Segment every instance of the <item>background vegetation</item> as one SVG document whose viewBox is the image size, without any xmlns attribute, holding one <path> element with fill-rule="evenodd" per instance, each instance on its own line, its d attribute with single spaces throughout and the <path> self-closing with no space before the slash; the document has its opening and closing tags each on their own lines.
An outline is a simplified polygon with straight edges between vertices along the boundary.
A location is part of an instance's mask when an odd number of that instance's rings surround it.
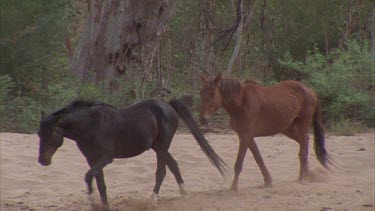
<svg viewBox="0 0 375 211">
<path fill-rule="evenodd" d="M 66 0 L 55 1 L 37 0 L 26 0 L 20 1 L 0 0 L 1 9 L 0 56 L 0 131 L 6 131 L 34 133 L 38 125 L 41 111 L 49 112 L 62 106 L 75 98 L 96 99 L 119 106 L 125 106 L 145 98 L 156 98 L 169 99 L 190 94 L 194 100 L 194 110 L 198 105 L 199 75 L 205 72 L 212 74 L 226 70 L 234 48 L 237 42 L 241 43 L 239 54 L 230 73 L 234 77 L 257 79 L 267 85 L 286 79 L 292 79 L 301 81 L 316 91 L 321 99 L 327 126 L 331 129 L 346 134 L 368 127 L 374 127 L 375 118 L 374 83 L 374 1 L 355 1 L 295 0 L 283 1 L 263 0 L 243 2 L 244 21 L 240 41 L 236 36 L 220 38 L 221 33 L 232 25 L 236 17 L 235 1 L 223 0 L 205 0 L 177 1 L 174 11 L 154 59 L 151 73 L 144 86 L 139 90 L 140 79 L 127 80 L 123 77 L 116 79 L 116 90 L 109 88 L 105 82 L 95 81 L 83 82 L 71 69 L 72 56 L 84 27 L 89 8 L 84 0 Z M 136 72 L 127 74 L 142 75 Z"/>
</svg>

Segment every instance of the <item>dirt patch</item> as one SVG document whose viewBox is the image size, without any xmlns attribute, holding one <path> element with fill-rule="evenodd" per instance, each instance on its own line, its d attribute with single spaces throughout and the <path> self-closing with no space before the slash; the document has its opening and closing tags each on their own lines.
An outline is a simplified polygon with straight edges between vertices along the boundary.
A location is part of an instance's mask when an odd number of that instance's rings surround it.
<svg viewBox="0 0 375 211">
<path fill-rule="evenodd" d="M 219 173 L 210 163 L 201 150 L 191 134 L 178 132 L 174 138 L 170 151 L 178 163 L 187 188 L 191 194 L 184 198 L 179 195 L 178 187 L 172 174 L 168 171 L 160 191 L 160 196 L 157 207 L 150 207 L 148 201 L 154 185 L 156 165 L 155 153 L 151 150 L 135 158 L 116 160 L 104 169 L 109 201 L 112 210 L 275 210 L 374 210 L 374 133 L 347 137 L 339 136 L 327 136 L 327 150 L 335 161 L 336 166 L 331 174 L 318 163 L 313 148 L 313 143 L 310 144 L 309 163 L 311 171 L 310 181 L 303 184 L 297 182 L 299 168 L 297 143 L 281 135 L 255 139 L 273 179 L 273 188 L 259 188 L 263 183 L 263 178 L 250 152 L 248 152 L 240 179 L 240 190 L 237 195 L 229 191 L 233 174 L 233 167 L 237 153 L 238 141 L 236 134 L 230 131 L 215 129 L 215 133 L 206 134 L 207 138 L 212 146 L 228 165 L 228 177 L 224 180 Z M 90 210 L 99 208 L 99 197 L 96 188 L 91 200 L 93 205 L 87 197 L 84 176 L 89 167 L 73 141 L 67 139 L 54 157 L 51 166 L 45 167 L 38 165 L 37 160 L 39 143 L 36 135 L 1 133 L 0 137 L 1 161 L 0 177 L 1 193 L 1 210 Z"/>
</svg>

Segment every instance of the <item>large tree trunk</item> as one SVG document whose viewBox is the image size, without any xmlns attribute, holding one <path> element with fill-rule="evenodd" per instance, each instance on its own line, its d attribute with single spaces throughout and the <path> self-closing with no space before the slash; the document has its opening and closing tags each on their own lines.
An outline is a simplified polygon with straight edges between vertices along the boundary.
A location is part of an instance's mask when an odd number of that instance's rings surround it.
<svg viewBox="0 0 375 211">
<path fill-rule="evenodd" d="M 72 64 L 73 72 L 82 78 L 84 82 L 89 81 L 99 82 L 105 80 L 108 86 L 114 79 L 122 75 L 130 75 L 132 71 L 142 82 L 146 79 L 149 73 L 153 58 L 162 34 L 175 6 L 175 0 L 109 0 L 105 1 L 97 0 L 93 0 L 90 4 L 89 0 L 90 12 L 87 23 L 86 30 L 83 34 Z"/>
</svg>

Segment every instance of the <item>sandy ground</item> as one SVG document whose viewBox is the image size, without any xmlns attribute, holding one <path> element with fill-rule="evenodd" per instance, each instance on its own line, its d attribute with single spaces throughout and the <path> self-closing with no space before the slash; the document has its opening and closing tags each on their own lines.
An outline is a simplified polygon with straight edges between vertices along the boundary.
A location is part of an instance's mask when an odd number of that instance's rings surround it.
<svg viewBox="0 0 375 211">
<path fill-rule="evenodd" d="M 298 154 L 298 145 L 293 141 L 281 135 L 255 139 L 273 179 L 273 188 L 259 188 L 263 183 L 263 178 L 250 152 L 246 155 L 245 164 L 240 179 L 240 190 L 237 195 L 229 191 L 233 175 L 233 165 L 237 154 L 238 140 L 234 133 L 217 134 L 209 133 L 205 135 L 212 146 L 228 165 L 228 177 L 224 180 L 219 173 L 210 163 L 198 146 L 191 134 L 179 132 L 175 136 L 170 151 L 177 161 L 190 194 L 184 198 L 180 197 L 178 187 L 172 174 L 168 171 L 160 192 L 157 210 L 313 210 L 374 210 L 374 133 L 368 133 L 350 137 L 328 136 L 326 145 L 329 153 L 334 158 L 337 167 L 332 174 L 323 169 L 317 161 L 311 143 L 309 158 L 310 168 L 315 176 L 314 181 L 303 184 L 297 182 L 299 169 Z M 73 141 L 67 139 L 55 155 L 51 165 L 47 167 L 40 166 L 37 161 L 39 143 L 36 135 L 1 133 L 0 137 L 1 157 L 1 210 L 91 210 L 93 206 L 88 199 L 83 179 L 88 167 L 84 158 L 78 150 Z M 110 207 L 114 210 L 145 210 L 148 206 L 147 200 L 151 194 L 154 184 L 154 173 L 156 169 L 156 160 L 154 151 L 149 151 L 136 158 L 116 160 L 104 169 Z M 94 205 L 100 202 L 96 189 L 93 195 Z"/>
</svg>

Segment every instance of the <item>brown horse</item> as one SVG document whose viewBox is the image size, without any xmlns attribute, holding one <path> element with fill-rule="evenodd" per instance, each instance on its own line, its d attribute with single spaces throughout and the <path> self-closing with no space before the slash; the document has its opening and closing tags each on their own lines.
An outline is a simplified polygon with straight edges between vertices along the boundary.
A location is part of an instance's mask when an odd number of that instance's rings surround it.
<svg viewBox="0 0 375 211">
<path fill-rule="evenodd" d="M 313 90 L 296 81 L 284 81 L 272 86 L 264 87 L 253 81 L 247 81 L 243 84 L 236 78 L 222 77 L 221 72 L 215 77 L 201 77 L 202 82 L 200 93 L 201 101 L 200 120 L 202 124 L 206 124 L 209 117 L 222 106 L 229 114 L 231 127 L 238 133 L 240 139 L 238 153 L 234 168 L 235 176 L 230 190 L 237 191 L 239 175 L 242 169 L 244 158 L 249 147 L 263 175 L 266 188 L 272 186 L 272 179 L 264 163 L 253 137 L 268 136 L 281 133 L 296 141 L 300 146 L 299 151 L 300 167 L 299 181 L 302 182 L 308 173 L 307 159 L 309 138 L 308 133 L 311 122 L 313 125 L 315 140 L 315 151 L 318 159 L 323 166 L 328 169 L 327 163 L 331 161 L 325 149 L 325 141 L 320 109 L 317 97 Z"/>
</svg>

